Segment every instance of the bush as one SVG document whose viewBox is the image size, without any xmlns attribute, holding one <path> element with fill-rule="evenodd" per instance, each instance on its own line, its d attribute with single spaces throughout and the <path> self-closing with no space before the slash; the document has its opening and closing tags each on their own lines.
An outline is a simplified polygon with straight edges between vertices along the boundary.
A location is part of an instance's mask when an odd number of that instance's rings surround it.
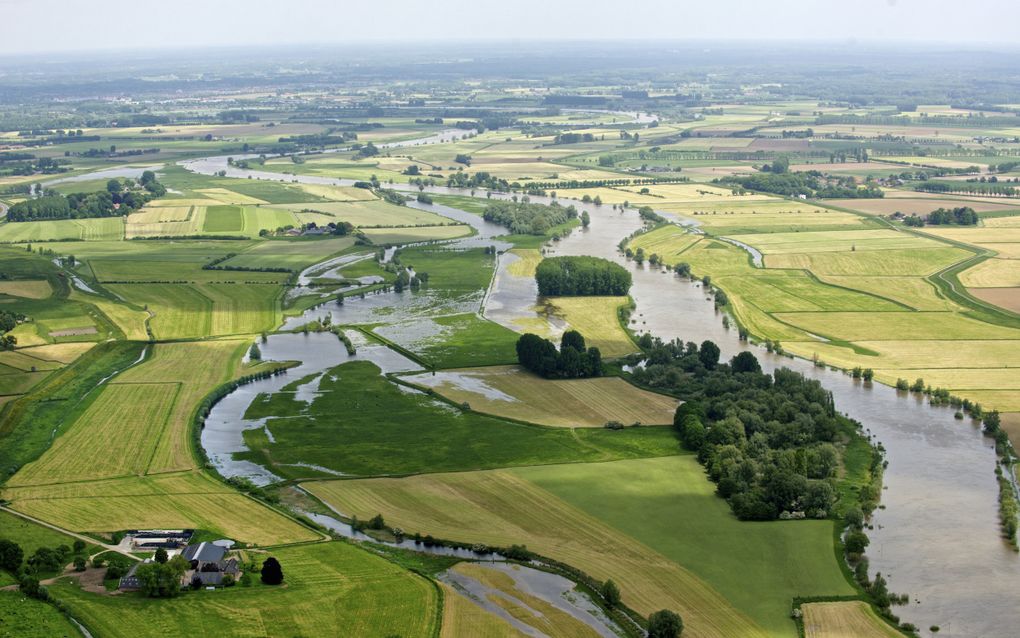
<svg viewBox="0 0 1020 638">
<path fill-rule="evenodd" d="M 682 634 L 684 627 L 682 619 L 679 615 L 674 612 L 667 610 L 661 610 L 653 613 L 649 616 L 648 629 L 648 638 L 677 638 Z"/>
<path fill-rule="evenodd" d="M 275 557 L 269 557 L 264 562 L 261 569 L 261 580 L 264 584 L 271 585 L 278 585 L 282 583 L 284 579 L 281 565 Z"/>
</svg>

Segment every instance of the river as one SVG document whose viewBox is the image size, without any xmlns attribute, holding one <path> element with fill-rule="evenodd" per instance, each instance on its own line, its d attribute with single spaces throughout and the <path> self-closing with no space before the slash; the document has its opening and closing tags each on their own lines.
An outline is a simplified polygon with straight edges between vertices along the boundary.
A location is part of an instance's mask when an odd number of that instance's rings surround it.
<svg viewBox="0 0 1020 638">
<path fill-rule="evenodd" d="M 768 354 L 762 349 L 739 342 L 736 330 L 727 328 L 699 283 L 625 260 L 616 247 L 619 241 L 643 225 L 635 210 L 621 211 L 571 201 L 579 210 L 588 210 L 593 223 L 550 247 L 550 254 L 594 255 L 616 261 L 633 272 L 634 328 L 666 339 L 679 338 L 690 341 L 714 340 L 727 358 L 744 349 L 752 349 L 767 371 L 786 366 L 821 381 L 834 395 L 837 408 L 862 424 L 886 449 L 888 464 L 885 474 L 881 508 L 874 514 L 868 552 L 872 573 L 878 571 L 888 578 L 891 591 L 910 594 L 910 604 L 893 609 L 902 619 L 921 627 L 940 625 L 944 636 L 1013 636 L 1020 621 L 1020 558 L 1000 536 L 997 501 L 998 489 L 994 474 L 996 459 L 992 442 L 982 436 L 976 423 L 954 419 L 953 409 L 929 407 L 923 400 L 880 384 L 867 384 L 806 361 Z M 503 256 L 485 301 L 485 316 L 508 326 L 514 317 L 531 316 L 537 293 L 532 282 L 513 281 L 505 271 L 513 256 Z M 328 184 L 349 184 L 353 181 L 313 176 L 295 176 L 227 167 L 225 156 L 183 162 L 189 170 L 210 175 L 225 169 L 228 176 Z M 343 308 L 311 309 L 298 323 L 331 311 L 335 322 L 349 321 L 364 311 L 350 301 Z M 375 307 L 405 304 L 392 295 L 368 296 Z M 436 194 L 469 195 L 467 191 L 437 187 L 425 189 Z M 493 231 L 485 228 L 473 241 L 487 240 Z M 404 191 L 418 190 L 404 183 L 391 186 Z M 532 201 L 548 203 L 548 198 L 532 197 Z M 279 358 L 297 359 L 292 351 Z M 438 206 L 427 208 L 445 214 Z"/>
</svg>

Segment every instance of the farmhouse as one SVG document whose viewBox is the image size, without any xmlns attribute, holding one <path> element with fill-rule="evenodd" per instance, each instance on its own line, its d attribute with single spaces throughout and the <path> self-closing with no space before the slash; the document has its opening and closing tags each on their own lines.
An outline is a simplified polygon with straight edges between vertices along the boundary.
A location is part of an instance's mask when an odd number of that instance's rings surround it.
<svg viewBox="0 0 1020 638">
<path fill-rule="evenodd" d="M 224 576 L 229 575 L 236 580 L 239 575 L 239 570 L 237 560 L 232 558 L 225 560 L 226 548 L 209 542 L 203 542 L 196 545 L 190 545 L 184 549 L 181 555 L 191 563 L 191 569 L 185 575 L 185 582 L 200 586 L 217 586 L 222 584 Z"/>
</svg>

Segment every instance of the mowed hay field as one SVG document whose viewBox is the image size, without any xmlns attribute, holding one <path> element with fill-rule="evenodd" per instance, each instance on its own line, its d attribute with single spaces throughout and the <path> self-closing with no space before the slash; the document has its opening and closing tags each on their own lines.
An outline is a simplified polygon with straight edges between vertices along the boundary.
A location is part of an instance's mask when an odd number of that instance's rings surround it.
<svg viewBox="0 0 1020 638">
<path fill-rule="evenodd" d="M 389 524 L 442 538 L 500 546 L 525 543 L 529 549 L 578 568 L 599 579 L 611 578 L 620 586 L 624 601 L 645 615 L 664 608 L 677 610 L 685 619 L 685 634 L 693 636 L 763 636 L 768 635 L 705 583 L 672 561 L 509 471 L 497 471 L 417 476 L 404 479 L 375 479 L 305 483 L 306 490 L 342 511 L 360 516 L 382 513 Z"/>
<path fill-rule="evenodd" d="M 640 248 L 644 250 L 645 256 L 658 255 L 662 263 L 671 266 L 683 261 L 682 253 L 700 240 L 701 236 L 690 233 L 675 225 L 667 225 L 647 233 L 643 234 L 628 242 L 628 247 L 635 251 Z"/>
<path fill-rule="evenodd" d="M 329 202 L 289 204 L 281 207 L 295 212 L 300 217 L 310 212 L 319 214 L 335 222 L 346 221 L 357 227 L 386 226 L 417 226 L 421 225 L 436 226 L 449 223 L 451 219 L 433 213 L 405 206 L 399 206 L 379 200 L 363 201 Z"/>
<path fill-rule="evenodd" d="M 199 401 L 215 387 L 241 373 L 236 364 L 249 342 L 236 340 L 156 344 L 148 359 L 113 378 L 91 400 L 39 459 L 26 465 L 7 482 L 2 495 L 15 509 L 75 531 L 105 532 L 142 527 L 189 527 L 213 530 L 239 540 L 261 544 L 270 544 L 315 539 L 318 535 L 194 469 L 197 465 L 191 451 L 190 420 Z"/>
<path fill-rule="evenodd" d="M 870 606 L 862 601 L 839 601 L 841 602 L 807 603 L 802 605 L 804 632 L 805 638 L 902 638 L 902 634 L 880 619 Z"/>
<path fill-rule="evenodd" d="M 278 322 L 281 311 L 280 307 L 281 287 L 270 284 L 218 283 L 210 282 L 192 284 L 160 283 L 106 284 L 108 289 L 135 306 L 145 308 L 152 314 L 150 326 L 157 339 L 173 339 L 240 334 L 255 334 L 272 329 Z"/>
<path fill-rule="evenodd" d="M 435 389 L 441 395 L 458 403 L 468 403 L 472 409 L 483 413 L 557 427 L 602 427 L 609 421 L 617 421 L 629 425 L 638 422 L 645 425 L 671 424 L 678 401 L 674 398 L 642 390 L 617 377 L 570 380 L 545 380 L 516 366 L 495 366 L 481 368 L 444 371 L 407 377 L 408 381 Z"/>
<path fill-rule="evenodd" d="M 125 222 L 123 217 L 66 220 L 50 220 L 26 222 L 9 222 L 0 224 L 0 243 L 17 243 L 62 240 L 122 240 L 125 235 Z"/>
<path fill-rule="evenodd" d="M 637 348 L 621 324 L 618 315 L 620 308 L 630 303 L 628 297 L 551 297 L 543 298 L 543 304 L 536 307 L 536 312 L 548 322 L 550 318 L 566 322 L 571 329 L 581 332 L 589 346 L 598 347 L 604 357 L 619 357 L 637 351 Z M 547 334 L 555 333 L 550 324 L 546 329 Z"/>
<path fill-rule="evenodd" d="M 375 245 L 386 245 L 450 239 L 466 236 L 472 233 L 471 226 L 451 224 L 440 226 L 403 227 L 364 228 L 361 232 Z"/>
<path fill-rule="evenodd" d="M 97 635 L 126 638 L 176 636 L 368 636 L 401 636 L 405 638 L 431 638 L 438 629 L 439 592 L 428 580 L 356 546 L 341 541 L 275 549 L 267 554 L 252 554 L 259 563 L 268 555 L 276 557 L 283 567 L 285 578 L 284 586 L 262 586 L 256 573 L 252 587 L 237 586 L 212 592 L 201 591 L 172 599 L 146 599 L 137 594 L 105 596 L 88 593 L 66 581 L 54 586 L 52 592 L 73 609 L 75 615 Z"/>
</svg>

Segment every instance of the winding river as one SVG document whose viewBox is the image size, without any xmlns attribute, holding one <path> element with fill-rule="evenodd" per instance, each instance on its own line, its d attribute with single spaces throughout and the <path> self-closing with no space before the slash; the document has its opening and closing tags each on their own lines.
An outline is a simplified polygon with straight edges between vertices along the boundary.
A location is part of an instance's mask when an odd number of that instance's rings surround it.
<svg viewBox="0 0 1020 638">
<path fill-rule="evenodd" d="M 1020 621 L 1020 558 L 1000 536 L 997 503 L 998 488 L 994 474 L 996 460 L 992 442 L 982 436 L 976 423 L 955 420 L 951 408 L 932 408 L 920 399 L 879 384 L 866 384 L 807 361 L 773 355 L 738 341 L 736 330 L 727 329 L 700 285 L 656 269 L 626 261 L 619 253 L 617 243 L 643 225 L 635 210 L 621 211 L 569 201 L 592 216 L 591 228 L 578 230 L 548 249 L 551 254 L 592 255 L 614 260 L 633 272 L 634 328 L 667 339 L 714 340 L 726 358 L 750 347 L 767 370 L 787 366 L 821 382 L 833 392 L 837 408 L 861 423 L 886 448 L 888 467 L 885 473 L 881 507 L 874 515 L 868 554 L 872 568 L 888 578 L 891 591 L 910 594 L 910 604 L 893 609 L 902 619 L 921 627 L 939 625 L 946 636 L 1014 636 Z M 229 444 L 216 449 L 214 435 L 236 444 L 242 427 L 260 427 L 243 421 L 243 412 L 257 393 L 336 365 L 348 357 L 340 345 L 319 347 L 319 336 L 273 335 L 263 351 L 270 358 L 302 360 L 302 366 L 289 374 L 242 387 L 214 408 L 219 430 L 203 432 L 202 441 L 222 472 L 231 473 Z M 489 293 L 464 307 L 483 308 L 485 316 L 508 326 L 515 318 L 532 316 L 537 294 L 533 281 L 510 277 L 505 268 L 516 257 L 502 255 Z M 361 300 L 352 299 L 342 307 L 318 307 L 287 323 L 294 326 L 330 312 L 335 322 L 361 322 L 378 308 L 414 316 L 413 296 L 377 295 Z M 224 170 L 229 177 L 350 185 L 353 180 L 287 175 L 228 167 L 224 156 L 181 162 L 189 170 L 210 175 Z M 506 231 L 489 227 L 476 215 L 433 205 L 426 209 L 472 224 L 479 234 L 460 243 L 479 245 Z M 437 194 L 469 195 L 466 191 L 437 187 L 426 189 Z M 395 184 L 392 188 L 411 191 L 409 184 Z M 360 348 L 358 357 L 376 357 Z M 548 203 L 548 198 L 532 197 L 532 201 Z M 259 468 L 243 468 L 258 475 Z M 327 333 L 322 339 L 338 341 Z"/>
</svg>

